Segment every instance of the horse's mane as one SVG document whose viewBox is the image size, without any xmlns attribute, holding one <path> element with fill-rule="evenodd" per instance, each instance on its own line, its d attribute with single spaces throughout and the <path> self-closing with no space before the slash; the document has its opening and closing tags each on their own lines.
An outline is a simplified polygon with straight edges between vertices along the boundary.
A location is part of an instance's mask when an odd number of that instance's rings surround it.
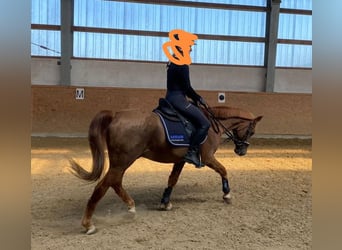
<svg viewBox="0 0 342 250">
<path fill-rule="evenodd" d="M 239 108 L 234 107 L 222 106 L 213 106 L 215 107 L 211 107 L 211 110 L 214 114 L 217 119 L 222 119 L 234 118 L 238 118 L 242 119 L 251 120 L 255 118 L 253 114 L 247 111 L 243 110 Z"/>
</svg>

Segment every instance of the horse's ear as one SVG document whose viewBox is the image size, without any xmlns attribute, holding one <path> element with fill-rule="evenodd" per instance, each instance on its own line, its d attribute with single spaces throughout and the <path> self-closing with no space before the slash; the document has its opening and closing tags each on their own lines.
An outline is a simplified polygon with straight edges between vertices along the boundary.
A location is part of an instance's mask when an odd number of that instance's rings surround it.
<svg viewBox="0 0 342 250">
<path fill-rule="evenodd" d="M 264 116 L 258 116 L 258 117 L 254 119 L 255 123 L 259 122 L 263 117 Z"/>
</svg>

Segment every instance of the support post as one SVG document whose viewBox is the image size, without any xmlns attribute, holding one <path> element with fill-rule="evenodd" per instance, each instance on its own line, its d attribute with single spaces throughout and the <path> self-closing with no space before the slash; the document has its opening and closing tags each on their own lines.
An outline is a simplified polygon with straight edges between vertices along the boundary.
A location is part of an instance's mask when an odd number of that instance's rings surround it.
<svg viewBox="0 0 342 250">
<path fill-rule="evenodd" d="M 281 0 L 267 0 L 267 4 L 271 11 L 267 14 L 266 40 L 265 52 L 266 80 L 266 84 L 265 88 L 266 92 L 274 92 L 275 78 L 276 53 L 277 47 L 278 32 L 279 18 L 280 6 Z"/>
<path fill-rule="evenodd" d="M 74 0 L 61 0 L 61 50 L 60 73 L 60 85 L 71 86 L 71 58 L 73 54 L 73 33 L 72 29 L 73 25 L 73 20 Z"/>
</svg>

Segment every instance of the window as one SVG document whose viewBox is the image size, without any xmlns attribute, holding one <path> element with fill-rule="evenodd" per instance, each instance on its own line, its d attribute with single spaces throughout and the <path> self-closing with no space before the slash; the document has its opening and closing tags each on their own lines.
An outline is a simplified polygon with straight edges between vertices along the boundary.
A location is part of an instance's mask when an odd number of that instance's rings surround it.
<svg viewBox="0 0 342 250">
<path fill-rule="evenodd" d="M 266 0 L 213 0 L 181 1 L 181 4 L 171 4 L 178 1 L 171 1 L 167 4 L 157 4 L 158 0 L 152 4 L 147 1 L 136 2 L 124 1 L 90 0 L 74 0 L 74 21 L 73 56 L 80 58 L 91 58 L 121 60 L 156 61 L 168 61 L 162 50 L 162 44 L 168 40 L 168 32 L 173 29 L 181 29 L 198 35 L 199 39 L 191 55 L 193 63 L 235 65 L 264 66 L 266 17 Z M 307 11 L 312 9 L 312 0 L 282 0 L 279 21 L 279 27 L 276 66 L 295 67 L 311 67 L 312 53 L 312 15 L 307 13 L 302 14 L 292 13 L 287 10 L 298 10 Z M 60 44 L 61 40 L 60 23 L 60 0 L 32 0 L 32 35 L 31 52 L 32 56 L 60 56 Z"/>
</svg>

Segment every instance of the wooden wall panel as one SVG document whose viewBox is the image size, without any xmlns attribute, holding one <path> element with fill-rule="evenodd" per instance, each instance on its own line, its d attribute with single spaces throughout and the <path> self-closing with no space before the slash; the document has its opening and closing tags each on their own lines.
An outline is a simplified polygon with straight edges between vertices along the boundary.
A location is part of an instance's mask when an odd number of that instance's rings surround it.
<svg viewBox="0 0 342 250">
<path fill-rule="evenodd" d="M 104 109 L 109 109 L 114 111 L 118 111 L 124 109 L 137 109 L 149 111 L 156 107 L 159 98 L 165 96 L 165 90 L 157 89 L 143 89 L 99 87 L 85 87 L 85 100 L 75 100 L 75 91 L 76 87 L 32 85 L 32 111 L 31 118 L 33 135 L 57 135 L 61 134 L 66 135 L 86 135 L 90 121 L 97 112 Z M 228 105 L 243 108 L 250 111 L 256 115 L 263 115 L 264 117 L 257 128 L 257 134 L 270 135 L 300 135 L 311 136 L 312 132 L 312 94 L 306 94 L 262 93 L 232 92 L 225 92 L 226 96 L 226 103 L 223 105 Z M 218 91 L 198 91 L 206 99 L 210 106 L 221 105 L 217 101 Z"/>
</svg>

